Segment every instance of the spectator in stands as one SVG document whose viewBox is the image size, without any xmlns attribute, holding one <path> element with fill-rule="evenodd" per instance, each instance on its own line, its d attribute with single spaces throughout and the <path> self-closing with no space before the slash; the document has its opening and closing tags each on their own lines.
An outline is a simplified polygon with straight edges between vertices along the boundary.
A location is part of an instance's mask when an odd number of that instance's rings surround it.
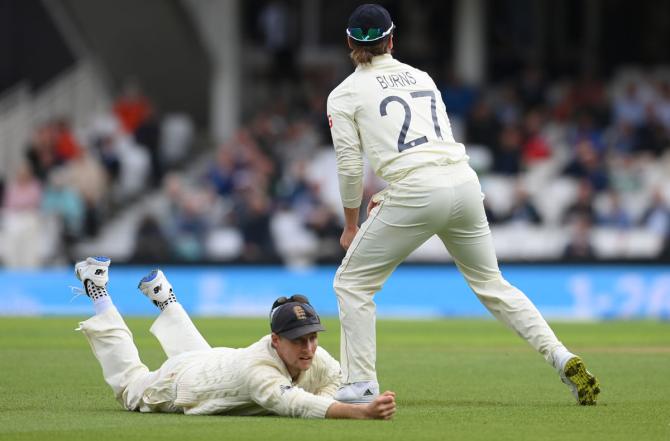
<svg viewBox="0 0 670 441">
<path fill-rule="evenodd" d="M 172 260 L 173 255 L 172 250 L 172 246 L 164 234 L 160 224 L 154 215 L 147 214 L 141 220 L 137 230 L 133 255 L 132 260 L 136 262 L 147 263 L 163 262 Z"/>
<path fill-rule="evenodd" d="M 592 187 L 589 181 L 582 179 L 579 183 L 576 201 L 568 207 L 563 217 L 563 223 L 572 224 L 580 220 L 584 220 L 588 221 L 589 225 L 595 220 L 595 212 L 593 206 L 593 192 Z"/>
<path fill-rule="evenodd" d="M 118 146 L 116 142 L 114 134 L 104 134 L 95 137 L 92 143 L 98 157 L 102 165 L 106 170 L 109 177 L 112 182 L 117 182 L 119 178 L 121 170 L 121 163 L 119 155 Z"/>
<path fill-rule="evenodd" d="M 660 188 L 656 187 L 653 192 L 651 205 L 644 213 L 641 220 L 641 225 L 651 231 L 666 239 L 670 239 L 670 208 Z"/>
<path fill-rule="evenodd" d="M 591 243 L 591 221 L 586 217 L 578 216 L 572 228 L 573 230 L 571 238 L 564 251 L 563 255 L 563 259 L 571 261 L 589 261 L 596 258 L 593 247 Z"/>
<path fill-rule="evenodd" d="M 610 186 L 613 190 L 624 193 L 629 193 L 641 191 L 644 185 L 644 177 L 645 165 L 636 159 L 634 155 L 619 154 L 612 152 L 609 156 L 608 166 Z"/>
<path fill-rule="evenodd" d="M 317 261 L 325 263 L 341 260 L 344 256 L 344 251 L 340 245 L 339 241 L 342 229 L 341 223 L 339 219 L 332 209 L 319 200 L 307 217 L 306 220 L 306 225 L 310 230 L 314 232 L 319 239 L 319 244 Z"/>
<path fill-rule="evenodd" d="M 305 226 L 315 233 L 320 243 L 318 249 L 318 259 L 325 260 L 343 257 L 343 251 L 339 243 L 341 232 L 341 224 L 338 217 L 323 201 L 318 183 L 311 181 L 307 175 L 308 162 L 304 160 L 299 160 L 291 164 L 289 170 L 278 183 L 277 200 L 283 205 L 298 215 L 303 221 Z"/>
<path fill-rule="evenodd" d="M 278 162 L 271 156 L 272 152 L 272 147 L 276 138 L 272 136 L 268 136 L 265 146 L 253 136 L 249 130 L 245 129 L 240 129 L 235 136 L 235 141 L 236 165 L 239 170 L 240 180 L 244 180 L 243 174 L 247 175 L 252 174 L 257 175 L 265 181 L 271 181 L 279 171 L 277 168 Z"/>
<path fill-rule="evenodd" d="M 151 181 L 153 187 L 158 187 L 161 183 L 164 172 L 164 168 L 160 150 L 160 130 L 159 119 L 153 106 L 148 106 L 145 117 L 138 125 L 134 133 L 135 142 L 147 151 L 150 159 Z"/>
<path fill-rule="evenodd" d="M 250 186 L 240 192 L 237 200 L 235 212 L 237 217 L 237 224 L 241 231 L 244 242 L 244 249 L 242 259 L 246 261 L 276 261 L 276 255 L 273 240 L 270 232 L 271 204 L 267 194 L 260 187 Z"/>
<path fill-rule="evenodd" d="M 635 82 L 631 81 L 625 85 L 623 93 L 616 97 L 613 104 L 614 120 L 615 123 L 627 123 L 636 128 L 646 123 L 646 114 L 645 105 L 642 100 L 639 93 L 639 88 Z"/>
<path fill-rule="evenodd" d="M 64 170 L 56 170 L 50 174 L 48 184 L 44 191 L 42 203 L 42 211 L 47 214 L 52 214 L 58 217 L 62 224 L 62 232 L 65 245 L 78 238 L 82 235 L 84 226 L 86 211 L 85 205 L 79 193 L 68 184 L 67 177 Z"/>
<path fill-rule="evenodd" d="M 69 163 L 63 169 L 65 185 L 76 190 L 81 196 L 84 202 L 86 211 L 84 233 L 89 236 L 95 236 L 98 232 L 100 225 L 103 208 L 104 199 L 108 194 L 108 177 L 105 170 L 99 161 L 91 155 L 87 148 L 82 148 L 79 155 Z"/>
<path fill-rule="evenodd" d="M 7 182 L 3 199 L 3 223 L 5 244 L 4 249 L 4 263 L 9 268 L 37 268 L 40 263 L 40 248 L 41 244 L 40 235 L 40 209 L 42 194 L 41 184 L 34 176 L 27 162 L 23 162 L 16 170 L 12 178 Z"/>
<path fill-rule="evenodd" d="M 593 145 L 589 140 L 583 139 L 576 145 L 574 157 L 564 170 L 564 173 L 575 178 L 588 180 L 595 191 L 602 191 L 608 188 L 609 183 L 607 171 L 601 158 L 598 154 Z"/>
<path fill-rule="evenodd" d="M 522 135 L 520 129 L 514 125 L 508 125 L 503 128 L 500 134 L 498 143 L 494 151 L 494 155 L 492 172 L 508 175 L 517 175 L 521 170 L 522 146 Z"/>
<path fill-rule="evenodd" d="M 522 223 L 529 224 L 538 225 L 542 223 L 542 219 L 538 211 L 530 199 L 529 195 L 521 181 L 518 181 L 515 187 L 514 200 L 509 212 L 503 219 L 504 222 Z"/>
<path fill-rule="evenodd" d="M 475 105 L 467 120 L 466 127 L 466 140 L 467 144 L 474 144 L 486 146 L 489 150 L 493 150 L 497 144 L 501 126 L 495 115 L 491 106 L 487 99 L 480 99 Z"/>
<path fill-rule="evenodd" d="M 151 113 L 151 105 L 148 99 L 142 92 L 138 82 L 134 79 L 129 79 L 124 84 L 121 95 L 117 99 L 113 107 L 114 113 L 120 122 L 123 130 L 127 133 L 133 135 L 136 131 L 149 117 Z"/>
<path fill-rule="evenodd" d="M 607 203 L 600 213 L 596 216 L 597 224 L 601 226 L 605 226 L 620 229 L 627 229 L 631 228 L 633 224 L 631 216 L 622 204 L 619 194 L 615 191 L 610 191 L 608 194 L 608 198 Z"/>
<path fill-rule="evenodd" d="M 161 222 L 160 228 L 165 236 L 170 238 L 170 242 L 172 246 L 172 257 L 177 260 L 196 261 L 204 258 L 204 241 L 208 231 L 211 226 L 207 214 L 211 206 L 211 197 L 207 190 L 202 188 L 190 188 L 181 175 L 174 173 L 166 174 L 163 184 L 165 198 L 163 202 L 158 208 L 156 215 Z"/>
<path fill-rule="evenodd" d="M 229 147 L 223 147 L 218 149 L 214 163 L 210 165 L 205 177 L 205 180 L 219 196 L 226 198 L 231 197 L 235 189 L 235 181 L 238 170 L 234 153 Z"/>
<path fill-rule="evenodd" d="M 440 89 L 443 101 L 451 118 L 463 120 L 470 114 L 474 105 L 477 101 L 478 95 L 477 90 L 461 81 L 453 70 L 447 75 L 447 80 Z"/>
<path fill-rule="evenodd" d="M 314 208 L 318 204 L 319 198 L 318 191 L 314 191 L 307 177 L 307 161 L 303 160 L 299 160 L 291 164 L 288 171 L 283 175 L 278 184 L 277 193 L 277 198 L 299 214 L 303 219 L 307 219 Z"/>
<path fill-rule="evenodd" d="M 543 105 L 545 100 L 544 95 L 547 89 L 547 84 L 544 77 L 544 73 L 540 67 L 535 65 L 529 65 L 524 69 L 517 85 L 517 93 L 526 109 L 531 109 Z"/>
<path fill-rule="evenodd" d="M 180 208 L 182 199 L 186 197 L 186 190 L 184 180 L 182 176 L 175 172 L 167 174 L 164 178 L 162 192 L 165 197 L 165 203 L 159 207 L 160 213 L 159 218 L 164 219 L 170 219 L 177 213 Z"/>
<path fill-rule="evenodd" d="M 303 160 L 311 156 L 315 150 L 319 140 L 318 134 L 313 127 L 309 126 L 304 119 L 296 119 L 287 125 L 286 129 L 280 138 L 273 144 L 273 156 L 283 164 L 290 166 L 293 162 Z"/>
<path fill-rule="evenodd" d="M 653 103 L 654 109 L 654 114 L 665 128 L 666 132 L 670 133 L 670 81 L 666 80 L 658 84 L 657 89 L 657 96 L 655 102 Z"/>
<path fill-rule="evenodd" d="M 70 121 L 64 118 L 56 120 L 53 124 L 54 134 L 54 149 L 57 163 L 63 164 L 77 158 L 81 153 L 81 147 L 75 137 L 71 127 Z"/>
<path fill-rule="evenodd" d="M 604 137 L 604 130 L 598 126 L 596 124 L 593 114 L 589 111 L 584 110 L 577 112 L 575 124 L 569 129 L 567 136 L 568 143 L 572 146 L 576 146 L 582 141 L 588 141 L 599 155 L 605 153 L 606 145 Z"/>
<path fill-rule="evenodd" d="M 654 109 L 651 105 L 646 108 L 647 114 L 645 119 L 646 123 L 638 127 L 635 133 L 635 150 L 639 153 L 647 153 L 657 157 L 661 155 L 665 149 L 670 146 L 670 137 L 665 127 L 654 112 Z"/>
<path fill-rule="evenodd" d="M 548 142 L 542 131 L 545 124 L 544 117 L 540 110 L 536 109 L 530 111 L 526 114 L 524 119 L 525 139 L 522 146 L 522 156 L 524 164 L 529 164 L 549 158 L 552 154 L 551 147 Z"/>
<path fill-rule="evenodd" d="M 286 106 L 280 98 L 279 102 L 275 103 L 272 110 L 267 110 L 259 112 L 253 119 L 249 126 L 238 130 L 235 136 L 235 141 L 240 144 L 258 149 L 266 155 L 271 155 L 273 150 L 272 145 L 279 139 L 286 128 L 287 123 L 286 112 L 287 114 Z"/>
<path fill-rule="evenodd" d="M 638 144 L 635 127 L 629 123 L 624 121 L 615 124 L 606 131 L 605 138 L 610 151 L 617 154 L 626 155 L 630 155 L 634 154 Z"/>
<path fill-rule="evenodd" d="M 209 198 L 206 192 L 202 190 L 192 189 L 187 196 L 181 200 L 181 205 L 175 219 L 175 223 L 176 231 L 173 237 L 175 241 L 177 256 L 180 260 L 196 261 L 204 259 L 205 248 L 204 243 L 207 233 L 210 228 L 207 215 L 208 204 Z"/>
<path fill-rule="evenodd" d="M 576 112 L 582 114 L 587 114 L 593 117 L 594 125 L 600 127 L 604 127 L 610 120 L 610 113 L 605 86 L 602 80 L 597 74 L 594 68 L 587 67 L 573 84 L 570 91 L 571 98 Z"/>
<path fill-rule="evenodd" d="M 484 206 L 484 209 L 487 220 L 489 224 L 496 224 L 501 222 L 504 220 L 502 216 L 500 216 L 492 209 L 490 204 L 487 198 L 485 197 L 483 202 Z"/>
<path fill-rule="evenodd" d="M 316 93 L 311 93 L 308 99 L 308 106 L 309 112 L 305 119 L 308 124 L 313 127 L 316 133 L 316 145 L 320 146 L 326 142 L 330 136 L 330 129 L 328 119 L 326 115 L 326 94 Z"/>
<path fill-rule="evenodd" d="M 523 111 L 519 98 L 514 87 L 509 84 L 504 84 L 501 89 L 497 100 L 495 104 L 496 112 L 498 119 L 504 126 L 520 124 Z"/>
<path fill-rule="evenodd" d="M 55 132 L 51 123 L 45 123 L 33 130 L 30 142 L 26 149 L 26 156 L 28 161 L 31 166 L 33 175 L 39 179 L 43 183 L 47 181 L 47 177 L 49 173 L 56 165 L 57 161 L 54 144 Z"/>
<path fill-rule="evenodd" d="M 576 98 L 574 95 L 574 84 L 568 79 L 563 79 L 555 83 L 550 86 L 550 91 L 547 95 L 547 102 L 551 107 L 551 117 L 553 120 L 562 124 L 573 119 L 574 117 L 576 105 Z"/>
</svg>

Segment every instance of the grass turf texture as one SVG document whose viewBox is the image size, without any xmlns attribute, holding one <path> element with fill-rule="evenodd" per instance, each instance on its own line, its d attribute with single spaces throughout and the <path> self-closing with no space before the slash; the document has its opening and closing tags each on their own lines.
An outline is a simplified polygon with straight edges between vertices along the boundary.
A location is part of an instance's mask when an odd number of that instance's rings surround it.
<svg viewBox="0 0 670 441">
<path fill-rule="evenodd" d="M 356 439 L 375 440 L 561 440 L 578 439 L 601 440 L 670 440 L 670 324 L 651 322 L 609 322 L 594 324 L 554 324 L 554 329 L 567 346 L 581 355 L 600 381 L 603 389 L 598 406 L 578 407 L 556 373 L 524 342 L 495 321 L 475 320 L 406 321 L 379 320 L 378 325 L 379 352 L 378 363 L 382 388 L 398 392 L 398 414 L 392 422 L 299 420 L 275 417 L 240 417 L 146 414 L 124 411 L 115 401 L 83 336 L 73 330 L 77 324 L 77 318 L 0 318 L 0 440 L 192 440 L 198 439 L 253 440 L 270 439 L 274 441 L 303 439 L 328 440 Z M 268 330 L 264 319 L 200 319 L 195 322 L 212 345 L 237 347 L 249 345 Z M 128 322 L 145 363 L 155 370 L 165 357 L 149 331 L 150 319 L 130 318 Z M 337 321 L 326 320 L 328 332 L 321 334 L 320 343 L 334 355 L 339 355 Z"/>
</svg>

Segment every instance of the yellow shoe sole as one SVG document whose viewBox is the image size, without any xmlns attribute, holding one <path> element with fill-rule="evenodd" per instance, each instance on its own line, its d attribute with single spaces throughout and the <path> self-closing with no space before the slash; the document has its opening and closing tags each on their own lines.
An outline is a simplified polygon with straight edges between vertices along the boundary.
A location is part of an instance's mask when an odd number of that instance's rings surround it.
<svg viewBox="0 0 670 441">
<path fill-rule="evenodd" d="M 577 395 L 576 399 L 580 405 L 596 405 L 600 390 L 600 386 L 597 378 L 587 371 L 586 367 L 583 362 L 579 357 L 574 357 L 565 364 L 564 373 L 565 377 L 576 389 Z"/>
</svg>

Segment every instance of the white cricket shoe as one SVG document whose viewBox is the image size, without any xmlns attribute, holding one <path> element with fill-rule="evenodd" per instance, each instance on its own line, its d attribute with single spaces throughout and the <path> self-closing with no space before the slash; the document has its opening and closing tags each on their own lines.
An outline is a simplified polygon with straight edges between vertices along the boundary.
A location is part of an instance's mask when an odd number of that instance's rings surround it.
<svg viewBox="0 0 670 441">
<path fill-rule="evenodd" d="M 155 304 L 167 301 L 170 296 L 173 292 L 173 288 L 161 270 L 156 269 L 153 270 L 139 282 L 138 287 L 144 295 L 148 297 Z"/>
<path fill-rule="evenodd" d="M 572 393 L 578 404 L 583 405 L 595 405 L 600 391 L 599 383 L 596 377 L 587 370 L 581 358 L 577 356 L 572 356 L 558 372 L 562 382 L 568 386 Z"/>
<path fill-rule="evenodd" d="M 355 382 L 342 385 L 335 394 L 333 398 L 337 401 L 345 403 L 360 404 L 371 403 L 379 394 L 379 386 L 377 382 L 371 381 L 364 381 L 362 382 Z"/>
<path fill-rule="evenodd" d="M 108 271 L 111 261 L 108 257 L 100 256 L 95 256 L 93 257 L 88 257 L 86 260 L 78 262 L 75 266 L 75 274 L 78 279 L 83 282 L 90 280 L 97 286 L 102 288 L 106 286 L 109 278 Z"/>
</svg>

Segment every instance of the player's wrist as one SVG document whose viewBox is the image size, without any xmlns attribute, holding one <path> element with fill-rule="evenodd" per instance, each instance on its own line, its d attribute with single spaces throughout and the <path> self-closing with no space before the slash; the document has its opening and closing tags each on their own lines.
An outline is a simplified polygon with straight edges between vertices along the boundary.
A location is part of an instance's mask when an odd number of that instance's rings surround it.
<svg viewBox="0 0 670 441">
<path fill-rule="evenodd" d="M 369 403 L 362 406 L 360 406 L 364 419 L 376 419 L 375 410 L 373 406 L 373 403 Z"/>
</svg>

